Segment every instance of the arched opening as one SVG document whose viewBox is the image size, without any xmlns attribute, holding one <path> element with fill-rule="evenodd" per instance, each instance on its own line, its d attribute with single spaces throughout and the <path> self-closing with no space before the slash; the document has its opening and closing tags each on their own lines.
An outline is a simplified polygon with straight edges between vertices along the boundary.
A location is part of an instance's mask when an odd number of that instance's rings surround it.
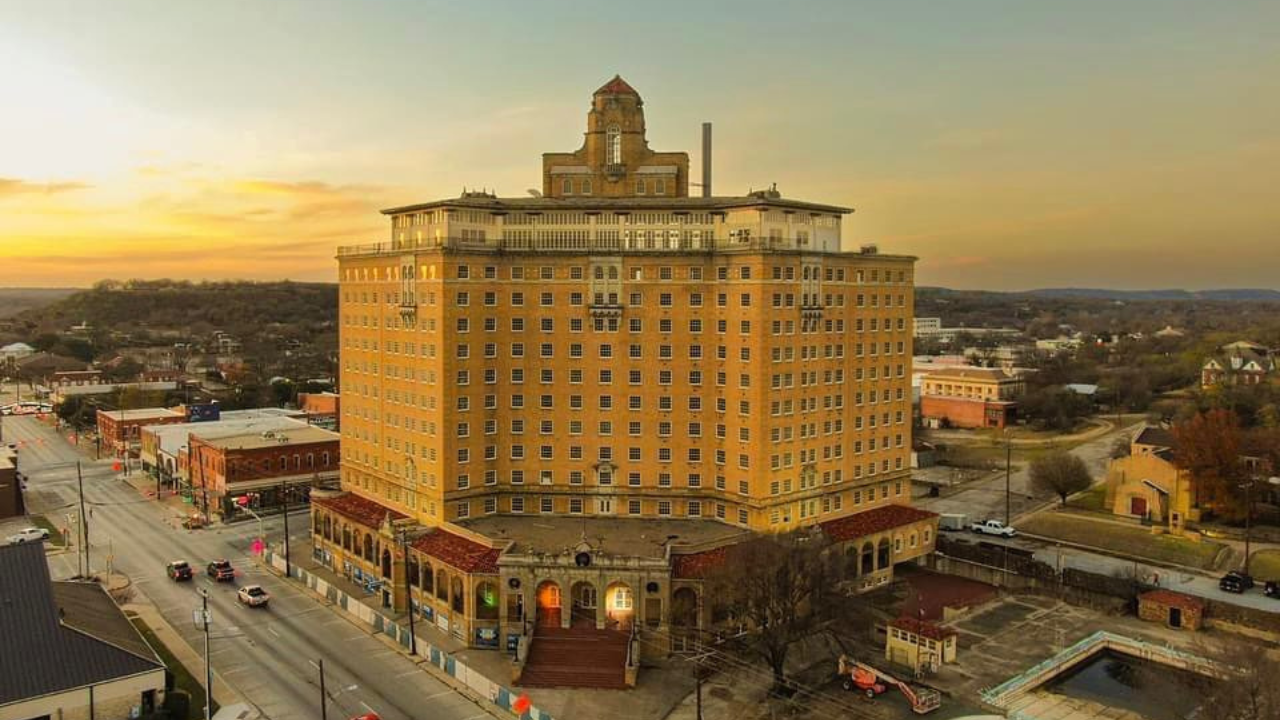
<svg viewBox="0 0 1280 720">
<path fill-rule="evenodd" d="M 392 573 L 392 556 L 389 550 L 384 548 L 381 557 L 381 573 L 383 578 L 389 578 Z"/>
<path fill-rule="evenodd" d="M 374 551 L 372 535 L 366 534 L 363 541 L 363 557 L 366 562 L 374 562 Z"/>
<path fill-rule="evenodd" d="M 597 620 L 597 590 L 590 582 L 580 581 L 573 584 L 571 588 L 571 626 L 578 627 L 595 628 Z"/>
<path fill-rule="evenodd" d="M 606 592 L 606 611 L 608 628 L 623 631 L 629 631 L 634 620 L 635 610 L 635 598 L 633 590 L 626 583 L 616 582 L 609 585 Z"/>
<path fill-rule="evenodd" d="M 845 577 L 853 577 L 858 575 L 859 567 L 858 548 L 851 544 L 845 547 L 844 562 L 842 570 L 842 579 Z"/>
<path fill-rule="evenodd" d="M 874 546 L 868 541 L 863 545 L 861 553 L 861 569 L 860 574 L 865 575 L 875 572 L 874 555 Z"/>
<path fill-rule="evenodd" d="M 329 516 L 325 516 L 323 520 L 323 538 L 328 541 L 332 539 L 332 521 Z"/>
<path fill-rule="evenodd" d="M 352 536 L 349 526 L 344 525 L 342 529 L 342 545 L 343 549 L 349 552 L 353 550 L 352 545 Z"/>
<path fill-rule="evenodd" d="M 429 563 L 423 562 L 421 569 L 420 577 L 421 589 L 425 595 L 434 592 L 434 572 Z"/>
<path fill-rule="evenodd" d="M 559 586 L 556 582 L 548 580 L 538 585 L 536 592 L 536 623 L 538 627 L 561 627 L 561 591 Z"/>
<path fill-rule="evenodd" d="M 313 529 L 312 531 L 314 535 L 318 535 L 322 534 L 322 516 L 318 513 L 314 513 L 312 516 Z"/>
<path fill-rule="evenodd" d="M 452 601 L 451 605 L 453 610 L 460 615 L 465 614 L 465 593 L 463 587 L 462 579 L 456 576 L 452 579 L 451 588 Z"/>
<path fill-rule="evenodd" d="M 888 538 L 882 538 L 878 545 L 877 552 L 877 569 L 882 570 L 891 566 L 891 546 Z"/>
<path fill-rule="evenodd" d="M 449 586 L 447 573 L 443 568 L 436 571 L 435 584 L 435 591 L 438 599 L 447 602 Z"/>
<path fill-rule="evenodd" d="M 698 598 L 695 589 L 683 587 L 674 591 L 672 596 L 671 615 L 671 623 L 673 627 L 681 629 L 696 629 L 700 626 L 698 610 Z"/>
<path fill-rule="evenodd" d="M 476 585 L 475 600 L 475 618 L 483 620 L 498 620 L 499 601 L 497 587 L 493 582 L 485 581 Z"/>
<path fill-rule="evenodd" d="M 411 586 L 417 586 L 419 583 L 419 564 L 417 560 L 411 556 L 410 556 L 407 562 L 407 583 Z"/>
</svg>

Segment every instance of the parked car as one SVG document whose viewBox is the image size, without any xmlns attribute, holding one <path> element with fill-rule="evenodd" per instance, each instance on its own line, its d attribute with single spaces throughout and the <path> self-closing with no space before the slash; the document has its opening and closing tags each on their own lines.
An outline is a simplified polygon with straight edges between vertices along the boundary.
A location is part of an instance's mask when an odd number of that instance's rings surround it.
<svg viewBox="0 0 1280 720">
<path fill-rule="evenodd" d="M 229 560 L 221 559 L 209 563 L 207 567 L 207 575 L 218 582 L 229 581 L 233 580 L 235 576 L 235 572 Z"/>
<path fill-rule="evenodd" d="M 241 603 L 251 607 L 259 607 L 266 606 L 270 599 L 269 595 L 260 585 L 248 585 L 238 589 L 237 598 Z"/>
<path fill-rule="evenodd" d="M 939 530 L 946 531 L 963 531 L 968 525 L 967 515 L 959 513 L 942 513 L 939 518 Z"/>
<path fill-rule="evenodd" d="M 193 577 L 193 571 L 189 564 L 184 560 L 175 560 L 166 564 L 166 573 L 173 581 L 180 581 L 191 580 Z"/>
<path fill-rule="evenodd" d="M 28 527 L 21 530 L 17 533 L 8 537 L 7 542 L 15 544 L 19 544 L 31 541 L 41 541 L 49 539 L 49 533 L 47 529 L 35 527 Z"/>
<path fill-rule="evenodd" d="M 1254 578 L 1241 572 L 1232 571 L 1222 577 L 1219 584 L 1220 589 L 1226 592 L 1241 594 L 1254 587 Z"/>
<path fill-rule="evenodd" d="M 970 529 L 975 533 L 999 536 L 1009 538 L 1013 537 L 1017 535 L 1016 529 L 1011 526 L 1004 525 L 1001 521 L 995 520 L 985 520 L 987 521 L 971 524 Z"/>
<path fill-rule="evenodd" d="M 1280 599 L 1280 584 L 1276 581 L 1266 581 L 1264 585 L 1264 594 L 1268 597 Z"/>
<path fill-rule="evenodd" d="M 367 713 L 350 719 L 353 720 L 380 720 L 380 716 L 375 713 Z"/>
</svg>

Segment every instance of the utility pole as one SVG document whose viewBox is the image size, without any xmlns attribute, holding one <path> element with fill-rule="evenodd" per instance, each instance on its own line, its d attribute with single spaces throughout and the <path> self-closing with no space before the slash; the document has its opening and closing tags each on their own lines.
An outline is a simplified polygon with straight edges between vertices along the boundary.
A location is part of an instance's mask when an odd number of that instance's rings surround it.
<svg viewBox="0 0 1280 720">
<path fill-rule="evenodd" d="M 702 707 L 702 695 L 703 675 L 701 665 L 695 666 L 696 692 L 696 711 L 695 720 L 703 720 Z"/>
<path fill-rule="evenodd" d="M 202 600 L 201 623 L 204 631 L 205 675 L 205 720 L 211 720 L 213 698 L 212 693 L 212 674 L 210 650 L 210 617 L 208 607 L 208 591 L 203 588 L 199 590 Z"/>
<path fill-rule="evenodd" d="M 318 661 L 321 702 L 321 720 L 327 720 L 327 696 L 325 686 L 325 677 L 323 660 L 321 657 Z"/>
<path fill-rule="evenodd" d="M 406 606 L 408 611 L 410 635 L 410 655 L 416 655 L 416 643 L 415 612 L 412 601 L 412 588 L 408 571 L 409 561 L 409 547 L 407 543 L 407 532 L 405 528 L 401 528 L 400 537 L 402 549 L 404 556 L 403 563 L 404 587 L 406 594 Z"/>
<path fill-rule="evenodd" d="M 1251 526 L 1252 506 L 1252 488 L 1254 484 L 1253 479 L 1238 485 L 1246 491 L 1246 530 L 1245 547 L 1244 574 L 1249 576 L 1250 556 Z"/>
<path fill-rule="evenodd" d="M 1006 527 L 1010 525 L 1011 521 L 1011 439 L 1008 435 L 1008 428 L 1005 432 L 1006 456 L 1006 487 L 1005 518 L 1004 523 Z"/>
<path fill-rule="evenodd" d="M 77 460 L 76 465 L 79 497 L 81 530 L 82 540 L 82 550 L 84 557 L 84 576 L 91 576 L 90 563 L 89 532 L 88 517 L 86 510 L 83 488 L 83 479 L 81 462 Z"/>
<path fill-rule="evenodd" d="M 281 500 L 283 512 L 284 555 L 286 567 L 286 577 L 291 577 L 290 550 L 290 543 L 288 523 L 288 510 L 287 487 L 287 482 L 282 481 L 281 486 Z"/>
</svg>

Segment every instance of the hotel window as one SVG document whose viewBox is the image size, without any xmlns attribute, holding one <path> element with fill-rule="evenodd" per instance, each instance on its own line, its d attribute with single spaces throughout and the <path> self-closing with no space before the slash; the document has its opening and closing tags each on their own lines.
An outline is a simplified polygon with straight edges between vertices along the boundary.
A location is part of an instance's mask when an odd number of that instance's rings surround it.
<svg viewBox="0 0 1280 720">
<path fill-rule="evenodd" d="M 636 189 L 635 191 L 637 195 L 642 195 L 646 194 L 646 181 L 642 178 L 636 180 Z"/>
<path fill-rule="evenodd" d="M 511 485 L 522 485 L 524 482 L 524 471 L 517 469 L 511 471 L 510 478 Z"/>
<path fill-rule="evenodd" d="M 592 182 L 590 178 L 583 178 L 581 185 L 581 194 L 586 195 L 592 195 Z"/>
<path fill-rule="evenodd" d="M 484 512 L 487 514 L 494 514 L 497 510 L 497 501 L 495 497 L 486 497 L 483 502 Z"/>
<path fill-rule="evenodd" d="M 667 516 L 671 515 L 671 510 L 672 506 L 670 501 L 664 501 L 658 501 L 658 515 L 663 516 Z M 621 595 L 621 590 L 619 590 L 617 594 Z"/>
<path fill-rule="evenodd" d="M 570 514 L 583 514 L 583 500 L 580 498 L 571 498 L 569 502 L 569 510 Z"/>
<path fill-rule="evenodd" d="M 465 291 L 461 291 L 456 293 L 456 306 L 469 306 L 469 293 Z"/>
<path fill-rule="evenodd" d="M 629 500 L 628 503 L 628 513 L 632 515 L 637 515 L 641 514 L 641 500 Z"/>
<path fill-rule="evenodd" d="M 469 516 L 470 505 L 468 501 L 465 501 L 458 503 L 456 513 L 458 518 L 465 518 Z"/>
<path fill-rule="evenodd" d="M 520 496 L 515 496 L 511 498 L 511 513 L 524 513 L 524 497 Z"/>
<path fill-rule="evenodd" d="M 562 194 L 569 195 L 573 194 L 572 179 L 570 178 L 564 178 L 562 181 Z"/>
<path fill-rule="evenodd" d="M 552 513 L 554 509 L 553 504 L 553 498 L 548 496 L 540 497 L 540 512 L 545 513 Z"/>
<path fill-rule="evenodd" d="M 666 195 L 666 186 L 665 179 L 661 178 L 657 178 L 655 182 L 655 193 L 659 195 Z"/>
<path fill-rule="evenodd" d="M 622 165 L 622 140 L 620 127 L 616 125 L 611 125 L 607 128 L 606 135 L 606 162 L 610 165 Z"/>
</svg>

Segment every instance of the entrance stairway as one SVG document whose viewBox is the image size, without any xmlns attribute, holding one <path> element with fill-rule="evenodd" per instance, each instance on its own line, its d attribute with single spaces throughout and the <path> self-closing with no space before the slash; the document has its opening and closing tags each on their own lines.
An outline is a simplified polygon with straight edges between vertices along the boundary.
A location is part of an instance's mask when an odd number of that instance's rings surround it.
<svg viewBox="0 0 1280 720">
<path fill-rule="evenodd" d="M 527 687 L 560 687 L 614 689 L 626 689 L 625 670 L 629 638 L 627 634 L 618 631 L 589 628 L 553 628 L 541 627 L 536 629 L 528 657 L 518 684 Z"/>
</svg>

